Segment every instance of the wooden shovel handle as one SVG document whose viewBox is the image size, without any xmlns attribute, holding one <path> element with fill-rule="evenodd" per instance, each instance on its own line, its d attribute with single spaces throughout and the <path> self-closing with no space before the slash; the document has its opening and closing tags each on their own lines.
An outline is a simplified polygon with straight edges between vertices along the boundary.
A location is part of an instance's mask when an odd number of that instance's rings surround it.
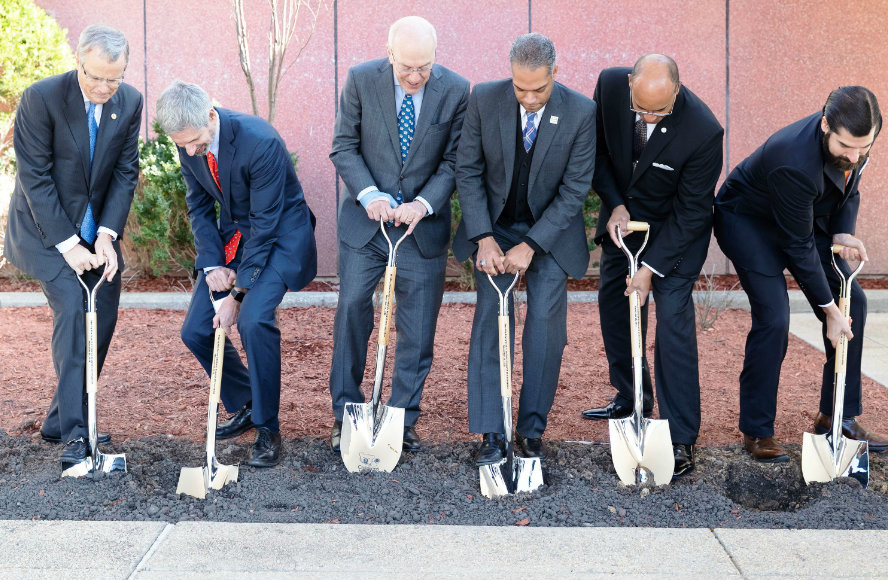
<svg viewBox="0 0 888 580">
<path fill-rule="evenodd" d="M 388 340 L 391 313 L 393 301 L 396 272 L 397 268 L 394 266 L 388 266 L 385 271 L 380 320 L 378 344 L 381 346 L 387 346 Z"/>
<path fill-rule="evenodd" d="M 222 372 L 222 367 L 224 355 L 225 333 L 224 329 L 221 325 L 215 330 L 214 339 L 214 345 L 210 381 L 209 403 L 220 403 L 220 395 Z"/>
<path fill-rule="evenodd" d="M 511 397 L 511 363 L 510 340 L 510 324 L 508 316 L 498 316 L 499 326 L 499 347 L 500 351 L 499 355 L 501 387 L 501 396 L 506 397 Z"/>
<path fill-rule="evenodd" d="M 645 222 L 637 221 L 629 221 L 627 224 L 627 231 L 645 231 L 649 230 L 649 223 Z"/>
<path fill-rule="evenodd" d="M 86 392 L 95 394 L 97 391 L 97 316 L 95 311 L 86 312 L 85 318 L 86 326 Z"/>
</svg>

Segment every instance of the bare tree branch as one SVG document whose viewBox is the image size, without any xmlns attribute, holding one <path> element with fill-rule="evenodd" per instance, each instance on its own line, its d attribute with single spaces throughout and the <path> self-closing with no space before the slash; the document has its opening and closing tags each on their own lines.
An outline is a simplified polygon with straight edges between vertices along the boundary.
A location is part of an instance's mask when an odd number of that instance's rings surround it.
<svg viewBox="0 0 888 580">
<path fill-rule="evenodd" d="M 240 63 L 243 72 L 247 83 L 250 95 L 253 113 L 254 115 L 258 115 L 258 109 L 253 78 L 252 76 L 246 23 L 243 8 L 243 0 L 232 0 L 235 16 L 236 31 L 238 44 Z"/>
</svg>

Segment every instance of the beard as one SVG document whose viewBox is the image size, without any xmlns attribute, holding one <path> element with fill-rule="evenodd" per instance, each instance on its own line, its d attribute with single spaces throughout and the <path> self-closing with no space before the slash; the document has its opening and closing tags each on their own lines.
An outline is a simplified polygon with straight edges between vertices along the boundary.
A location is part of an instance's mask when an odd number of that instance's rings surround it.
<svg viewBox="0 0 888 580">
<path fill-rule="evenodd" d="M 829 139 L 832 132 L 826 132 L 822 138 L 822 150 L 824 158 L 830 165 L 842 171 L 852 171 L 861 167 L 868 161 L 869 151 L 864 155 L 860 155 L 857 162 L 851 162 L 848 158 L 841 156 L 837 156 L 831 153 L 829 149 Z"/>
</svg>

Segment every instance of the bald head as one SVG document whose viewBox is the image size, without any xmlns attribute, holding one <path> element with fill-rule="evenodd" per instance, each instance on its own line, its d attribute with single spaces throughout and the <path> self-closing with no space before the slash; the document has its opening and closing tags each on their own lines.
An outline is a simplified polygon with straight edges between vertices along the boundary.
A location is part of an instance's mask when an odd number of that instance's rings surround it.
<svg viewBox="0 0 888 580">
<path fill-rule="evenodd" d="M 407 94 L 413 95 L 419 92 L 429 80 L 431 69 L 434 63 L 437 41 L 435 29 L 426 19 L 416 16 L 408 16 L 397 21 L 391 25 L 389 32 L 388 52 L 390 61 L 396 74 L 398 82 Z"/>
<path fill-rule="evenodd" d="M 665 55 L 659 54 L 649 54 L 641 57 L 635 64 L 629 76 L 629 84 L 633 101 L 632 108 L 638 111 L 645 111 L 649 114 L 641 114 L 646 123 L 655 123 L 662 119 L 663 115 L 671 112 L 676 96 L 680 89 L 680 83 L 677 65 L 673 59 Z"/>
</svg>

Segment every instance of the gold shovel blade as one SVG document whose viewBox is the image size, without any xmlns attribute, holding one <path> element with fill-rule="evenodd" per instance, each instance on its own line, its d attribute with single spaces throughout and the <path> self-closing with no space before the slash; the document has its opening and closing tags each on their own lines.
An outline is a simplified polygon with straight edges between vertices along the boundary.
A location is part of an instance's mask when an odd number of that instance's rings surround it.
<svg viewBox="0 0 888 580">
<path fill-rule="evenodd" d="M 374 417 L 371 403 L 346 403 L 344 410 L 342 432 L 340 444 L 342 458 L 348 472 L 375 471 L 391 472 L 398 464 L 403 447 L 404 416 L 405 409 L 380 404 L 378 415 Z"/>
<path fill-rule="evenodd" d="M 865 489 L 868 484 L 869 474 L 868 441 L 853 440 L 843 436 L 837 453 L 833 448 L 830 438 L 830 433 L 821 435 L 809 433 L 803 433 L 802 460 L 802 475 L 807 485 L 813 482 L 828 482 L 839 477 L 850 477 L 858 480 Z"/>
<path fill-rule="evenodd" d="M 609 420 L 610 443 L 614 467 L 621 482 L 625 485 L 637 485 L 645 482 L 648 477 L 652 476 L 656 485 L 666 485 L 671 481 L 674 471 L 674 457 L 668 420 L 641 419 L 640 429 L 637 429 L 632 416 L 628 418 Z"/>
</svg>

